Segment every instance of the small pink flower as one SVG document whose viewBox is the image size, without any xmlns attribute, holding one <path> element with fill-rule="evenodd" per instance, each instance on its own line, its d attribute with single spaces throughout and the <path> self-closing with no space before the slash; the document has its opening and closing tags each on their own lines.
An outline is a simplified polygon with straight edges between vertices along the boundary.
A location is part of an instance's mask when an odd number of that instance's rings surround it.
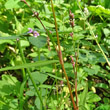
<svg viewBox="0 0 110 110">
<path fill-rule="evenodd" d="M 28 28 L 29 31 L 26 33 L 32 33 L 34 37 L 38 37 L 39 35 L 40 34 L 36 31 L 33 31 L 32 28 Z"/>
<path fill-rule="evenodd" d="M 39 35 L 40 34 L 36 31 L 34 31 L 33 34 L 34 37 L 38 37 Z"/>
<path fill-rule="evenodd" d="M 28 33 L 32 33 L 33 32 L 32 28 L 28 28 L 29 32 L 28 30 Z"/>
<path fill-rule="evenodd" d="M 75 63 L 73 57 L 71 56 L 70 55 L 71 61 L 73 68 L 75 67 Z"/>
<path fill-rule="evenodd" d="M 72 56 L 70 56 L 71 60 L 74 61 Z"/>
</svg>

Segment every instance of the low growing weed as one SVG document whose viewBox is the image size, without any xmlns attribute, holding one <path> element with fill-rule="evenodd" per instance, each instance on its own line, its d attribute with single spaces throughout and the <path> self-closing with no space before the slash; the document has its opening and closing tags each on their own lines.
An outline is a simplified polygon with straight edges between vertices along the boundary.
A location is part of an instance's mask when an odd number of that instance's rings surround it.
<svg viewBox="0 0 110 110">
<path fill-rule="evenodd" d="M 1 0 L 0 3 L 1 8 L 0 27 L 0 81 L 0 109 L 3 110 L 109 110 L 110 98 L 109 92 L 110 82 L 110 77 L 109 73 L 110 67 L 110 57 L 109 52 L 110 45 L 109 41 L 110 29 L 109 19 L 110 7 L 106 2 L 110 2 L 104 0 L 103 3 L 95 0 L 91 1 L 87 0 L 88 1 L 75 0 L 77 1 L 65 0 L 33 0 L 29 1 L 25 0 L 11 0 L 5 1 Z"/>
</svg>

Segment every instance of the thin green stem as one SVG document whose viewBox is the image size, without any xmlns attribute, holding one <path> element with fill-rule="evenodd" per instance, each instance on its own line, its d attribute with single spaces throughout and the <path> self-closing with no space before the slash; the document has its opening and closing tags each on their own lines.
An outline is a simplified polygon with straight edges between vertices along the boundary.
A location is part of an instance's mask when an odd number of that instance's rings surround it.
<svg viewBox="0 0 110 110">
<path fill-rule="evenodd" d="M 38 61 L 40 61 L 40 49 L 38 47 Z"/>
<path fill-rule="evenodd" d="M 87 23 L 92 35 L 94 38 L 99 48 L 103 55 L 106 60 L 106 61 L 110 68 L 110 63 L 108 59 L 103 50 L 98 42 L 97 38 L 95 38 L 95 35 L 91 28 L 90 24 L 89 23 L 88 21 Z"/>
<path fill-rule="evenodd" d="M 75 69 L 76 67 L 75 76 L 75 90 L 76 102 L 77 110 L 79 109 L 78 106 L 78 100 L 77 87 L 77 69 L 78 59 L 78 55 L 79 54 L 75 53 L 76 60 L 76 64 Z"/>
<path fill-rule="evenodd" d="M 43 101 L 38 89 L 35 83 L 31 74 L 30 68 L 29 70 L 28 68 L 26 69 L 30 79 L 34 87 L 37 94 L 39 98 L 43 108 L 44 108 L 43 105 Z M 22 59 L 25 64 L 26 62 L 23 50 L 21 46 L 20 41 L 18 41 L 18 45 Z"/>
<path fill-rule="evenodd" d="M 23 67 L 22 72 L 23 82 L 26 76 L 25 69 Z"/>
<path fill-rule="evenodd" d="M 23 64 L 24 63 L 24 59 L 25 59 L 23 55 L 23 52 L 20 45 L 20 41 L 18 41 L 18 46 L 22 60 L 23 60 Z M 23 82 L 26 76 L 25 69 L 22 69 L 23 76 L 22 74 L 23 78 Z"/>
</svg>

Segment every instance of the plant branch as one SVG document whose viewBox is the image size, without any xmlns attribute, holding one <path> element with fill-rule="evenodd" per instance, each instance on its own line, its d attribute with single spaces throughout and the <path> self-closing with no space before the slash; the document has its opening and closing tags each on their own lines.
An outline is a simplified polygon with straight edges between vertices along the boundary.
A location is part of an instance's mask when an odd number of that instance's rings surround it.
<svg viewBox="0 0 110 110">
<path fill-rule="evenodd" d="M 62 54 L 60 46 L 59 34 L 58 33 L 58 28 L 56 20 L 54 8 L 52 0 L 51 1 L 52 10 L 53 14 L 55 23 L 56 34 L 57 38 L 58 50 L 59 48 L 58 52 L 59 51 L 58 57 L 59 56 L 60 63 L 62 67 L 63 71 L 65 75 L 65 77 L 67 81 L 67 83 L 69 90 L 71 98 L 73 104 L 74 110 L 76 110 L 76 107 L 73 96 L 71 89 L 71 87 L 69 81 L 69 80 L 64 67 L 64 63 L 62 58 Z"/>
<path fill-rule="evenodd" d="M 76 67 L 75 76 L 75 90 L 76 102 L 76 106 L 78 107 L 78 99 L 77 88 L 77 69 L 78 57 L 77 53 L 75 53 L 76 60 L 76 64 L 75 69 Z M 77 107 L 77 110 L 79 109 Z"/>
</svg>

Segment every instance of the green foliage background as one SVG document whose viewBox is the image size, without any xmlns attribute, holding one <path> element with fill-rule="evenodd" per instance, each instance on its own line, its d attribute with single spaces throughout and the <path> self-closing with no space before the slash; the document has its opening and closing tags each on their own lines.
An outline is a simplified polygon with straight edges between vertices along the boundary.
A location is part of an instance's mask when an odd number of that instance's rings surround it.
<svg viewBox="0 0 110 110">
<path fill-rule="evenodd" d="M 58 56 L 54 48 L 51 39 L 50 44 L 51 51 L 48 50 L 47 40 L 47 36 L 44 29 L 40 23 L 36 18 L 32 16 L 32 12 L 24 3 L 19 0 L 0 0 L 0 69 L 0 110 L 42 110 L 41 102 L 28 75 L 26 68 L 30 68 L 31 74 L 34 81 L 38 88 L 44 104 L 47 110 L 73 110 L 69 96 L 70 97 L 67 86 L 66 81 L 62 72 L 61 67 L 58 61 Z M 86 23 L 86 19 L 91 25 L 91 29 L 98 37 L 97 39 L 100 45 L 104 52 L 107 56 L 110 62 L 110 4 L 109 0 L 80 0 L 80 5 L 83 12 L 86 6 L 90 14 L 85 17 L 81 15 L 81 11 L 79 8 L 77 0 L 54 0 L 54 5 L 58 26 L 58 30 L 60 38 L 63 57 L 67 74 L 69 78 L 70 83 L 72 86 L 72 90 L 74 93 L 74 74 L 70 59 L 70 54 L 75 58 L 75 51 L 79 51 L 78 58 L 78 71 L 77 69 L 78 77 L 78 87 L 79 109 L 82 110 L 110 110 L 110 68 L 97 45 L 95 41 L 91 35 L 90 30 Z M 52 12 L 50 2 L 49 0 L 27 0 L 27 3 L 31 6 L 33 10 L 38 12 L 41 20 L 46 28 L 51 32 L 51 36 L 55 44 L 57 44 L 53 15 Z M 73 30 L 72 29 L 69 22 L 69 10 L 71 10 L 75 17 L 75 25 Z M 38 31 L 40 35 L 36 38 L 31 35 L 27 33 L 29 28 Z M 20 51 L 21 48 L 25 57 L 26 63 L 24 64 Z M 71 31 L 75 32 L 74 33 L 73 41 L 70 35 Z M 59 83 L 63 80 L 63 86 Z M 19 39 L 19 43 L 18 43 L 17 39 Z M 23 75 L 24 72 L 27 75 Z M 20 42 L 20 47 L 19 46 Z"/>
</svg>

